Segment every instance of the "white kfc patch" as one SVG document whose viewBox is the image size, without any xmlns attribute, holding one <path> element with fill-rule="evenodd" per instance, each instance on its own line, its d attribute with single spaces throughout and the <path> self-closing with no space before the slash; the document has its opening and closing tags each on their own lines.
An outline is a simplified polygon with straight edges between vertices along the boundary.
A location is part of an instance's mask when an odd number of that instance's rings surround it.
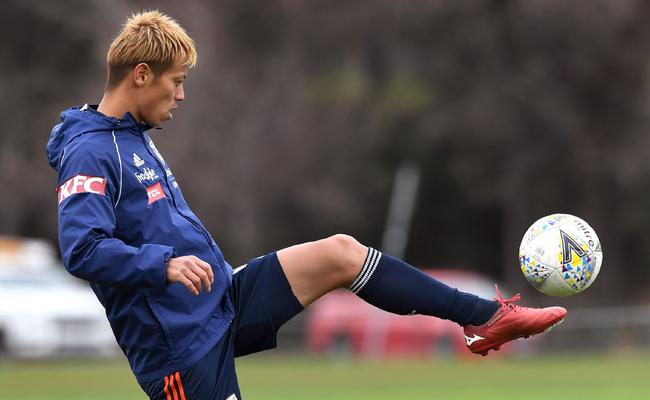
<svg viewBox="0 0 650 400">
<path fill-rule="evenodd" d="M 90 193 L 102 195 L 105 195 L 106 182 L 106 178 L 100 177 L 88 176 L 79 174 L 71 178 L 67 181 L 57 188 L 58 200 L 59 206 L 64 200 L 72 195 L 82 193 Z"/>
</svg>

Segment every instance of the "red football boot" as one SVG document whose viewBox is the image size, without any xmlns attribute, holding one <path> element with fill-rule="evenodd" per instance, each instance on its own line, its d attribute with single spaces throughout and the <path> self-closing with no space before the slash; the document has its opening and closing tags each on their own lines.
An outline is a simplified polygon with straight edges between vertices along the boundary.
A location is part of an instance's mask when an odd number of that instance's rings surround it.
<svg viewBox="0 0 650 400">
<path fill-rule="evenodd" d="M 467 347 L 471 352 L 485 356 L 490 349 L 498 350 L 502 344 L 521 337 L 527 338 L 532 335 L 542 333 L 561 323 L 566 315 L 567 311 L 561 307 L 533 308 L 522 307 L 512 304 L 520 299 L 519 293 L 509 299 L 504 299 L 497 286 L 495 286 L 498 297 L 493 299 L 502 305 L 493 316 L 485 323 L 479 326 L 467 325 L 463 327 Z"/>
</svg>

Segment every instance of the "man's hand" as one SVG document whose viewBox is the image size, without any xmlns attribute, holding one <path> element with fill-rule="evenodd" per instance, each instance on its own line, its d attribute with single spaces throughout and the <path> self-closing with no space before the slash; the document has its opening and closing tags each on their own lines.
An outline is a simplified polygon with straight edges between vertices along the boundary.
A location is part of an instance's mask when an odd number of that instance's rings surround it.
<svg viewBox="0 0 650 400">
<path fill-rule="evenodd" d="M 178 282 L 186 286 L 189 291 L 195 295 L 199 295 L 202 285 L 209 293 L 211 290 L 211 285 L 214 281 L 213 271 L 210 265 L 197 257 L 191 256 L 183 256 L 169 259 L 167 266 L 167 270 L 166 274 L 168 283 Z"/>
</svg>

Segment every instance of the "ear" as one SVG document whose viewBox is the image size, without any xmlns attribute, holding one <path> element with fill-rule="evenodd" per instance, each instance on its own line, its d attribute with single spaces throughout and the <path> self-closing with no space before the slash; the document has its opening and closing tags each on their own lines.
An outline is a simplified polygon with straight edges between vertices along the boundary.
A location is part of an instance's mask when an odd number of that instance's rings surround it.
<svg viewBox="0 0 650 400">
<path fill-rule="evenodd" d="M 153 72 L 151 68 L 148 64 L 144 63 L 138 63 L 133 70 L 133 79 L 136 86 L 140 87 L 144 86 L 149 82 L 153 81 Z"/>
</svg>

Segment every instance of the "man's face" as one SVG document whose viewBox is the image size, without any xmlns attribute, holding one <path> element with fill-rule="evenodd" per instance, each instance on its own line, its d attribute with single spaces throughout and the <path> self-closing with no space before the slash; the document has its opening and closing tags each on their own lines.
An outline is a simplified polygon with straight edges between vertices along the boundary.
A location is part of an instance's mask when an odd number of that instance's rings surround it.
<svg viewBox="0 0 650 400">
<path fill-rule="evenodd" d="M 172 112 L 178 107 L 178 103 L 184 99 L 184 95 L 183 82 L 187 76 L 188 67 L 178 64 L 174 64 L 173 66 L 156 75 L 150 74 L 149 81 L 143 85 L 138 101 L 139 117 L 151 125 L 159 127 L 163 122 L 172 119 Z"/>
</svg>

